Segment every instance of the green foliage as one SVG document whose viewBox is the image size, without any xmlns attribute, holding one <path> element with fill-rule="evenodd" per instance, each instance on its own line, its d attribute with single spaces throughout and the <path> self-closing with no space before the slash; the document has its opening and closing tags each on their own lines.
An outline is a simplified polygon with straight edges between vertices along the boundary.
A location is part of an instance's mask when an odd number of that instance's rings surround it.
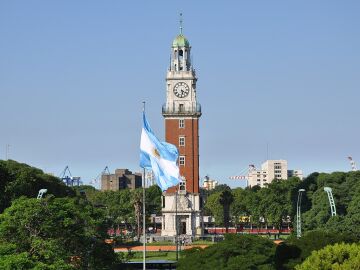
<svg viewBox="0 0 360 270">
<path fill-rule="evenodd" d="M 230 188 L 228 189 L 226 189 L 221 192 L 220 195 L 219 201 L 222 206 L 223 210 L 223 222 L 226 229 L 226 232 L 228 232 L 228 230 L 230 219 L 230 205 L 233 203 L 234 199 Z"/>
<path fill-rule="evenodd" d="M 223 225 L 224 217 L 223 209 L 220 203 L 220 200 L 221 192 L 217 192 L 212 194 L 207 198 L 205 206 L 206 211 L 210 214 L 215 218 L 215 223 L 218 225 Z"/>
<path fill-rule="evenodd" d="M 115 228 L 123 224 L 128 224 L 132 226 L 137 226 L 135 211 L 134 206 L 136 201 L 142 205 L 142 189 L 140 188 L 135 190 L 125 189 L 117 191 L 100 191 L 90 186 L 80 186 L 77 191 L 80 195 L 80 190 L 86 194 L 86 198 L 95 206 L 103 208 L 111 224 L 111 226 Z M 158 186 L 154 185 L 146 189 L 146 214 L 148 218 L 152 214 L 161 214 L 161 198 L 162 192 Z"/>
<path fill-rule="evenodd" d="M 63 269 L 84 268 L 89 267 L 89 269 L 109 269 L 115 260 L 115 256 L 111 247 L 104 243 L 107 225 L 104 222 L 104 213 L 99 209 L 94 208 L 85 200 L 74 198 L 56 198 L 49 196 L 44 199 L 28 199 L 24 197 L 14 200 L 12 205 L 3 212 L 0 216 L 0 251 L 5 255 L 0 257 L 0 264 L 13 270 L 12 265 L 30 265 L 21 269 Z"/>
<path fill-rule="evenodd" d="M 58 197 L 75 196 L 75 192 L 70 188 L 64 185 L 59 178 L 46 174 L 45 174 L 39 169 L 11 160 L 6 161 L 0 160 L 0 213 L 3 212 L 6 207 L 10 206 L 11 201 L 22 196 L 33 197 L 31 198 L 37 197 L 39 190 L 43 188 L 48 190 L 47 194 L 52 194 Z"/>
<path fill-rule="evenodd" d="M 287 180 L 275 180 L 265 188 L 264 188 L 259 191 L 259 195 L 261 199 L 262 213 L 268 223 L 275 225 L 280 229 L 283 221 L 290 217 L 295 215 L 296 205 L 296 200 L 299 184 L 300 186 L 300 180 L 294 177 Z"/>
<path fill-rule="evenodd" d="M 221 193 L 222 191 L 230 189 L 230 187 L 228 185 L 224 184 L 219 184 L 221 185 L 217 185 L 214 189 L 207 191 L 208 195 L 210 195 L 216 193 Z"/>
<path fill-rule="evenodd" d="M 355 236 L 360 237 L 360 228 L 358 225 L 360 221 L 360 171 L 355 172 L 350 172 L 346 173 L 342 172 L 335 172 L 331 174 L 321 173 L 315 173 L 309 176 L 304 182 L 304 187 L 307 191 L 306 196 L 310 201 L 310 207 L 306 207 L 302 218 L 303 220 L 303 227 L 305 231 L 320 229 L 327 231 L 350 232 Z M 331 217 L 329 204 L 327 196 L 323 189 L 326 186 L 331 187 L 336 206 L 337 213 L 337 217 Z"/>
<path fill-rule="evenodd" d="M 314 251 L 301 265 L 295 267 L 296 270 L 320 270 L 318 269 L 329 270 L 333 269 L 340 270 L 353 270 L 360 269 L 360 244 L 338 244 L 326 246 L 325 248 L 318 251 Z"/>
<path fill-rule="evenodd" d="M 292 237 L 288 238 L 286 242 L 283 243 L 277 247 L 276 256 L 276 263 L 278 269 L 293 269 L 295 265 L 296 265 L 304 261 L 310 255 L 312 251 L 319 250 L 325 247 L 325 246 L 343 242 L 348 243 L 352 243 L 357 241 L 358 239 L 350 234 L 344 234 L 336 232 L 329 232 L 318 230 L 320 231 L 312 231 L 307 233 L 299 239 Z"/>
<path fill-rule="evenodd" d="M 225 240 L 209 247 L 205 249 L 197 248 L 192 248 L 194 249 L 184 251 L 181 258 L 178 263 L 177 269 L 181 270 L 184 269 L 188 270 L 195 269 L 199 270 L 202 269 L 259 269 L 275 269 L 274 262 L 275 246 L 271 241 L 257 236 L 245 235 L 226 235 Z"/>
</svg>

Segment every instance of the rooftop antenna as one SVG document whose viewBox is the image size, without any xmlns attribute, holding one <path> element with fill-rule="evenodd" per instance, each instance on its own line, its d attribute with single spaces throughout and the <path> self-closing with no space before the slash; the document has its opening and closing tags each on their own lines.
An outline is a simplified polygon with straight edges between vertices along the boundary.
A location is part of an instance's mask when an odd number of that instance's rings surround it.
<svg viewBox="0 0 360 270">
<path fill-rule="evenodd" d="M 182 35 L 183 29 L 183 24 L 182 13 L 180 13 L 180 35 Z"/>
</svg>

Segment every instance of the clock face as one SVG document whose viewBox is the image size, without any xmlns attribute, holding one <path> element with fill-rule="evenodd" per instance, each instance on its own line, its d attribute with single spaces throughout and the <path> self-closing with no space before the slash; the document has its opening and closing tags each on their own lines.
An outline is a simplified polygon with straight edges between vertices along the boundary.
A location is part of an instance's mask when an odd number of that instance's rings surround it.
<svg viewBox="0 0 360 270">
<path fill-rule="evenodd" d="M 189 94 L 190 90 L 189 86 L 185 83 L 184 82 L 180 82 L 175 85 L 173 90 L 175 95 L 176 96 L 180 98 L 184 98 L 185 97 Z"/>
</svg>

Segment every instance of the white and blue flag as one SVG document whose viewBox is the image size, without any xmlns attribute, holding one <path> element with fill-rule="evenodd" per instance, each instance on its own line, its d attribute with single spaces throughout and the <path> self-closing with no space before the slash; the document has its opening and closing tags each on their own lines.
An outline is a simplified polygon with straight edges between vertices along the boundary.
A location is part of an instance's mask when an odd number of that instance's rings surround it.
<svg viewBox="0 0 360 270">
<path fill-rule="evenodd" d="M 176 146 L 168 143 L 159 141 L 154 134 L 149 125 L 147 121 L 144 112 L 143 115 L 143 126 L 141 135 L 140 152 L 140 166 L 143 168 L 152 170 L 154 174 L 157 183 L 163 192 L 170 187 L 175 186 L 179 183 L 180 176 L 179 172 L 179 168 L 177 165 L 177 160 L 179 155 Z"/>
</svg>

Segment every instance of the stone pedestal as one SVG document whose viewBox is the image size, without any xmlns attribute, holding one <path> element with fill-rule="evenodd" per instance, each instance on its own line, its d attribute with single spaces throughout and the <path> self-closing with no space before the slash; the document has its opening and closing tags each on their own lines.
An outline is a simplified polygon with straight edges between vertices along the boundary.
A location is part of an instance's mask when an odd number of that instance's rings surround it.
<svg viewBox="0 0 360 270">
<path fill-rule="evenodd" d="M 200 206 L 200 198 L 199 194 L 194 194 L 184 193 L 177 195 L 177 213 L 178 235 L 201 236 L 202 232 L 201 226 L 202 218 Z M 163 196 L 162 221 L 162 229 L 161 236 L 176 236 L 176 194 L 166 194 Z"/>
</svg>

